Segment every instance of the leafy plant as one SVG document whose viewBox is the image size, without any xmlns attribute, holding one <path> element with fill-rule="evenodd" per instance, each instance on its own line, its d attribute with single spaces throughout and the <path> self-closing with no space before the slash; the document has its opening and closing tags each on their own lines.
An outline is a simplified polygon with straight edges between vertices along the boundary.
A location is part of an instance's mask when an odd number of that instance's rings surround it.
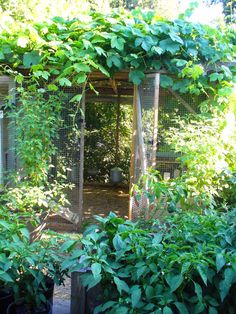
<svg viewBox="0 0 236 314">
<path fill-rule="evenodd" d="M 106 218 L 96 217 L 101 224 L 89 228 L 81 241 L 84 246 L 79 250 L 74 250 L 70 258 L 63 262 L 62 268 L 70 266 L 71 272 L 90 267 L 91 271 L 80 275 L 84 285 L 89 289 L 98 284 L 102 285 L 101 305 L 96 309 L 95 313 L 152 313 L 231 313 L 235 307 L 233 297 L 236 281 L 236 265 L 235 244 L 232 240 L 230 233 L 231 228 L 227 221 L 227 214 L 223 215 L 213 211 L 208 211 L 201 215 L 194 213 L 183 213 L 175 215 L 162 224 L 156 223 L 146 229 L 140 228 L 138 224 L 118 218 L 112 213 Z"/>
<path fill-rule="evenodd" d="M 49 282 L 58 285 L 63 284 L 65 278 L 68 273 L 68 270 L 62 270 L 61 265 L 65 256 L 58 253 L 59 247 L 67 245 L 67 238 L 53 236 L 47 237 L 44 233 L 44 238 L 39 239 L 31 243 L 30 234 L 24 223 L 17 216 L 13 214 L 13 216 L 7 220 L 0 220 L 0 229 L 1 233 L 0 238 L 0 282 L 1 288 L 4 287 L 9 289 L 13 292 L 16 303 L 17 302 L 21 301 L 29 306 L 31 310 L 38 307 L 47 302 L 47 295 L 49 288 Z"/>
</svg>

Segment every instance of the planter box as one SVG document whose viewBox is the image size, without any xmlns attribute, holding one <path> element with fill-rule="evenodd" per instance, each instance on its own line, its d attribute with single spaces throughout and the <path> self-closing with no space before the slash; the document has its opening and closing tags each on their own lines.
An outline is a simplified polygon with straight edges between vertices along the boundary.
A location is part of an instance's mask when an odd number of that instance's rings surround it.
<svg viewBox="0 0 236 314">
<path fill-rule="evenodd" d="M 79 272 L 73 272 L 71 275 L 71 314 L 93 314 L 94 310 L 100 303 L 97 299 L 98 295 L 102 295 L 102 290 L 100 285 L 98 285 L 94 287 L 87 291 L 83 286 L 81 282 L 81 278 L 80 277 L 82 273 L 83 273 L 87 271 L 82 272 L 83 271 Z M 89 272 L 90 272 L 90 270 L 86 270 Z"/>
</svg>

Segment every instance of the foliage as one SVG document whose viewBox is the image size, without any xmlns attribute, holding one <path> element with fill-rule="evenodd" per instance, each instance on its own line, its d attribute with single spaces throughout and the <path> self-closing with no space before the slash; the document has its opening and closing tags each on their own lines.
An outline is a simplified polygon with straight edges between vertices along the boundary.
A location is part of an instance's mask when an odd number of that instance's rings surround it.
<svg viewBox="0 0 236 314">
<path fill-rule="evenodd" d="M 117 115 L 117 106 L 107 104 L 103 105 L 99 103 L 99 104 L 86 105 L 86 110 L 85 114 L 86 118 L 86 126 L 85 135 L 86 139 L 85 152 L 85 179 L 98 181 L 108 181 L 110 176 L 110 170 L 115 166 L 120 167 L 125 175 L 124 179 L 128 180 L 130 153 L 130 147 L 132 124 L 132 107 L 129 105 L 125 105 L 120 107 L 118 155 L 118 160 L 116 160 L 116 137 Z M 91 170 L 93 170 L 97 173 L 91 175 Z"/>
<path fill-rule="evenodd" d="M 229 87 L 233 76 L 232 72 L 234 68 L 230 62 L 233 61 L 235 55 L 234 30 L 214 29 L 208 26 L 202 26 L 182 20 L 167 21 L 160 18 L 153 12 L 143 12 L 136 10 L 129 13 L 115 11 L 110 14 L 92 13 L 84 19 L 65 20 L 58 17 L 53 19 L 49 22 L 45 22 L 34 24 L 14 24 L 10 26 L 5 26 L 1 33 L 1 60 L 16 69 L 22 65 L 29 70 L 32 79 L 46 83 L 50 81 L 47 87 L 50 90 L 55 90 L 60 86 L 68 87 L 89 82 L 89 73 L 94 70 L 98 70 L 109 77 L 119 70 L 126 69 L 130 70 L 129 77 L 134 84 L 139 84 L 144 77 L 144 71 L 153 70 L 167 70 L 168 83 L 165 79 L 165 88 L 170 86 L 174 89 L 184 93 L 188 92 L 198 94 L 203 92 L 214 93 L 223 87 Z M 7 66 L 3 70 L 11 71 Z M 18 76 L 17 80 L 22 80 L 22 76 Z M 210 72 L 211 76 L 206 75 Z"/>
<path fill-rule="evenodd" d="M 179 208 L 192 209 L 194 204 L 195 209 L 201 210 L 205 208 L 214 207 L 223 209 L 230 208 L 236 204 L 235 184 L 236 164 L 236 136 L 236 127 L 235 94 L 232 94 L 228 101 L 221 104 L 221 110 L 213 110 L 213 113 L 207 113 L 187 118 L 183 120 L 178 119 L 179 128 L 173 128 L 168 133 L 168 144 L 181 156 L 177 158 L 181 162 L 182 173 L 180 177 L 165 182 L 156 171 L 151 170 L 141 178 L 140 183 L 135 188 L 139 199 L 142 195 L 147 198 L 149 207 L 149 217 L 156 215 L 158 210 L 173 212 Z"/>
<path fill-rule="evenodd" d="M 103 296 L 101 300 L 102 304 L 96 309 L 95 313 L 152 313 L 231 313 L 235 307 L 233 296 L 235 290 L 236 276 L 236 267 L 235 244 L 232 229 L 235 233 L 235 225 L 229 225 L 227 221 L 227 214 L 222 215 L 211 210 L 201 215 L 194 213 L 181 213 L 172 217 L 163 224 L 156 223 L 142 230 L 137 223 L 126 221 L 112 214 L 105 218 L 97 217 L 100 224 L 89 228 L 84 234 L 82 241 L 82 249 L 73 251 L 71 257 L 64 261 L 62 268 L 70 267 L 72 271 L 89 268 L 90 272 L 80 274 L 85 286 L 89 289 L 98 284 L 102 285 Z"/>
<path fill-rule="evenodd" d="M 62 104 L 62 95 L 44 95 L 43 90 L 36 90 L 32 91 L 21 89 L 20 92 L 19 105 L 15 110 L 11 110 L 10 117 L 13 118 L 16 137 L 17 153 L 21 165 L 23 169 L 23 175 L 31 181 L 36 184 L 42 181 L 44 181 L 48 174 L 50 165 L 50 160 L 56 149 L 54 143 L 55 138 L 57 137 L 58 131 L 61 121 L 60 116 Z"/>
<path fill-rule="evenodd" d="M 22 300 L 31 306 L 38 306 L 42 303 L 46 302 L 45 296 L 48 289 L 48 282 L 52 280 L 55 284 L 60 285 L 63 283 L 67 274 L 67 270 L 62 270 L 61 267 L 64 257 L 58 253 L 59 247 L 67 243 L 65 238 L 53 236 L 49 237 L 45 237 L 33 242 L 30 241 L 30 234 L 25 223 L 20 219 L 21 215 L 18 213 L 12 213 L 5 208 L 1 207 L 0 212 L 0 254 L 1 258 L 0 265 L 0 288 L 4 287 L 12 290 L 16 301 Z"/>
</svg>

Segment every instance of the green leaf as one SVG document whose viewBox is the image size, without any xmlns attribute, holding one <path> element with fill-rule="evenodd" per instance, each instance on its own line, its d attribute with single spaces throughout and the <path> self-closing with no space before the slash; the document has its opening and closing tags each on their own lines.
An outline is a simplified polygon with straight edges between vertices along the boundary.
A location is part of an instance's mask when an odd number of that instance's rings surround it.
<svg viewBox="0 0 236 314">
<path fill-rule="evenodd" d="M 71 81 L 66 78 L 61 78 L 59 79 L 59 83 L 62 87 L 63 86 L 71 87 L 72 85 Z"/>
<path fill-rule="evenodd" d="M 175 65 L 178 67 L 182 67 L 186 65 L 187 63 L 187 61 L 183 59 L 173 59 L 172 62 L 177 64 Z"/>
<path fill-rule="evenodd" d="M 176 302 L 174 303 L 177 308 L 179 312 L 179 314 L 189 314 L 189 312 L 187 308 L 184 303 L 178 302 Z"/>
<path fill-rule="evenodd" d="M 0 52 L 0 60 L 4 60 L 5 58 L 4 54 L 1 50 Z"/>
<path fill-rule="evenodd" d="M 126 282 L 122 280 L 121 281 L 118 277 L 114 277 L 114 281 L 120 294 L 123 292 L 121 291 L 124 291 L 128 293 L 130 289 L 129 288 Z"/>
<path fill-rule="evenodd" d="M 112 48 L 116 48 L 120 51 L 122 51 L 124 49 L 124 45 L 125 41 L 124 39 L 116 36 L 113 36 L 111 40 L 111 46 Z"/>
<path fill-rule="evenodd" d="M 48 86 L 48 90 L 51 91 L 57 91 L 58 89 L 58 87 L 54 84 L 49 84 Z"/>
<path fill-rule="evenodd" d="M 81 84 L 85 82 L 87 78 L 87 75 L 85 73 L 81 73 L 77 75 L 76 76 L 76 82 L 79 84 Z"/>
<path fill-rule="evenodd" d="M 206 286 L 207 284 L 207 268 L 204 266 L 198 265 L 197 268 L 199 274 L 205 284 Z"/>
<path fill-rule="evenodd" d="M 4 227 L 5 229 L 10 230 L 11 229 L 11 225 L 5 221 L 4 220 L 0 220 L 0 226 Z"/>
<path fill-rule="evenodd" d="M 209 75 L 210 79 L 210 82 L 213 82 L 219 80 L 217 81 L 221 81 L 223 79 L 224 75 L 222 74 L 217 73 L 213 73 Z"/>
<path fill-rule="evenodd" d="M 130 81 L 134 83 L 135 85 L 139 85 L 145 77 L 145 75 L 142 71 L 138 70 L 132 70 L 131 72 L 130 70 L 129 77 Z"/>
<path fill-rule="evenodd" d="M 209 307 L 208 313 L 211 314 L 218 314 L 218 313 L 217 309 L 213 307 Z"/>
<path fill-rule="evenodd" d="M 95 46 L 94 48 L 100 57 L 102 55 L 106 57 L 106 53 L 105 50 L 98 46 Z"/>
<path fill-rule="evenodd" d="M 181 269 L 181 273 L 182 275 L 186 273 L 189 269 L 191 265 L 191 262 L 184 262 Z"/>
<path fill-rule="evenodd" d="M 226 268 L 224 272 L 224 279 L 220 282 L 219 286 L 220 290 L 220 294 L 222 302 L 223 302 L 225 298 L 229 292 L 229 291 L 236 276 L 234 272 L 231 268 Z"/>
<path fill-rule="evenodd" d="M 152 243 L 153 245 L 157 245 L 160 244 L 161 240 L 162 242 L 162 234 L 158 233 L 159 234 L 155 234 L 153 238 Z"/>
<path fill-rule="evenodd" d="M 197 314 L 202 313 L 203 309 L 204 311 L 205 306 L 202 302 L 198 302 L 194 307 L 194 314 Z"/>
<path fill-rule="evenodd" d="M 116 55 L 112 54 L 114 55 L 110 55 L 106 60 L 108 67 L 110 67 L 111 68 L 113 64 L 118 68 L 121 68 L 122 67 L 122 63 L 120 57 L 117 55 Z"/>
<path fill-rule="evenodd" d="M 28 52 L 24 53 L 23 58 L 23 64 L 25 68 L 30 68 L 30 67 L 39 63 L 41 58 L 40 57 L 38 52 L 36 51 L 31 51 L 33 52 Z"/>
<path fill-rule="evenodd" d="M 164 51 L 170 52 L 172 55 L 176 54 L 180 47 L 180 44 L 175 42 L 169 38 L 167 39 L 161 40 L 159 44 L 160 48 Z"/>
<path fill-rule="evenodd" d="M 77 243 L 77 241 L 75 240 L 68 240 L 64 242 L 60 248 L 60 252 L 70 252 L 74 247 Z"/>
<path fill-rule="evenodd" d="M 97 263 L 93 263 L 91 266 L 91 268 L 94 278 L 97 279 L 101 273 L 101 264 Z"/>
<path fill-rule="evenodd" d="M 82 94 L 78 94 L 74 96 L 70 101 L 71 102 L 75 102 L 80 103 L 81 100 L 83 95 Z"/>
<path fill-rule="evenodd" d="M 5 272 L 1 271 L 0 272 L 0 277 L 1 281 L 2 281 L 6 282 L 4 283 L 13 282 L 13 280 L 10 276 L 10 275 Z"/>
<path fill-rule="evenodd" d="M 102 73 L 108 77 L 110 77 L 110 74 L 109 73 L 102 65 L 98 64 L 97 67 Z"/>
<path fill-rule="evenodd" d="M 172 41 L 180 43 L 180 44 L 184 44 L 183 40 L 174 32 L 169 32 L 169 36 L 171 37 Z"/>
<path fill-rule="evenodd" d="M 194 282 L 195 292 L 197 294 L 198 300 L 202 301 L 202 289 L 200 285 L 198 283 Z"/>
<path fill-rule="evenodd" d="M 125 248 L 126 245 L 125 244 L 119 234 L 116 234 L 115 237 L 114 236 L 112 243 L 113 241 L 113 245 L 116 251 L 118 251 L 124 248 Z"/>
<path fill-rule="evenodd" d="M 141 288 L 140 290 L 139 286 L 136 285 L 132 287 L 131 292 L 131 297 L 132 307 L 135 308 L 138 304 L 141 298 Z"/>
<path fill-rule="evenodd" d="M 222 254 L 220 253 L 216 255 L 216 264 L 217 272 L 219 272 L 226 263 L 226 262 Z"/>
<path fill-rule="evenodd" d="M 20 228 L 19 230 L 22 235 L 26 238 L 29 239 L 30 238 L 30 234 L 28 229 L 26 228 Z"/>
<path fill-rule="evenodd" d="M 128 308 L 124 306 L 120 306 L 119 308 L 115 310 L 114 314 L 124 314 L 128 313 L 129 309 Z"/>
<path fill-rule="evenodd" d="M 79 72 L 83 72 L 88 73 L 86 72 L 91 72 L 91 70 L 89 66 L 89 65 L 82 63 L 76 63 L 72 66 L 74 67 L 75 71 L 79 73 Z"/>
<path fill-rule="evenodd" d="M 172 86 L 173 86 L 173 79 L 170 77 L 165 75 L 161 75 L 160 82 L 161 87 L 166 88 Z"/>
<path fill-rule="evenodd" d="M 232 73 L 228 67 L 223 65 L 221 67 L 223 71 L 225 76 L 228 78 L 232 78 Z"/>
<path fill-rule="evenodd" d="M 163 309 L 163 312 L 161 313 L 166 314 L 173 314 L 173 311 L 171 310 L 172 309 L 167 306 L 166 305 Z"/>
<path fill-rule="evenodd" d="M 171 289 L 171 292 L 173 292 L 182 284 L 183 280 L 183 276 L 180 274 L 181 275 L 177 275 L 173 276 L 172 274 L 168 274 L 165 279 L 166 279 L 166 280 L 168 284 Z"/>
</svg>

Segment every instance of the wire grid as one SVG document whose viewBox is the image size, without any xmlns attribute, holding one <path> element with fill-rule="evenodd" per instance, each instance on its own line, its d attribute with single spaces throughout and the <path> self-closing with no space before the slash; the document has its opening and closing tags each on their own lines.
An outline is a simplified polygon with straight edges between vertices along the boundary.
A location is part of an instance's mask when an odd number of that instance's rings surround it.
<svg viewBox="0 0 236 314">
<path fill-rule="evenodd" d="M 9 176 L 11 172 L 16 170 L 16 164 L 15 141 L 15 130 L 14 125 L 12 119 L 8 117 L 9 111 L 5 106 L 8 101 L 7 97 L 9 94 L 10 84 L 10 80 L 6 77 L 2 77 L 0 85 L 0 109 L 3 113 L 3 117 L 1 117 L 0 125 L 1 129 L 1 144 L 2 142 L 1 152 L 2 156 L 1 157 L 2 163 L 1 167 L 2 171 L 1 175 L 2 181 L 1 183 L 5 183 L 6 184 L 9 180 Z"/>
<path fill-rule="evenodd" d="M 80 131 L 82 119 L 82 114 L 80 109 L 79 111 L 77 105 L 69 101 L 77 94 L 81 92 L 76 89 L 69 88 L 64 90 L 63 106 L 62 110 L 61 117 L 62 122 L 58 132 L 58 135 L 54 143 L 57 149 L 56 154 L 52 156 L 52 163 L 51 176 L 56 178 L 59 174 L 63 175 L 67 182 L 67 183 L 71 184 L 72 188 L 66 191 L 68 199 L 70 203 L 70 209 L 75 212 L 78 210 L 79 202 L 79 188 L 80 178 L 79 174 L 80 162 Z M 60 217 L 56 217 L 56 222 L 65 222 L 64 219 Z"/>
<path fill-rule="evenodd" d="M 178 124 L 177 122 L 178 118 L 182 119 L 188 116 L 190 113 L 184 104 L 188 104 L 196 113 L 199 112 L 198 105 L 204 100 L 203 96 L 182 95 L 177 99 L 175 95 L 166 89 L 160 88 L 158 115 L 158 130 L 157 157 L 156 169 L 157 169 L 164 180 L 168 180 L 180 176 L 183 170 L 180 166 L 178 159 L 181 155 L 176 153 L 167 143 L 167 133 L 174 127 L 178 129 Z M 142 112 L 142 127 L 145 150 L 145 156 L 147 163 L 147 167 L 151 166 L 152 161 L 153 141 L 154 117 L 154 98 L 155 78 L 148 78 L 139 86 L 139 90 Z M 148 210 L 148 201 L 144 195 L 139 195 L 134 191 L 131 201 L 132 217 L 135 219 Z M 141 174 L 140 152 L 136 148 L 135 171 L 135 182 L 137 182 Z M 183 101 L 179 100 L 182 98 Z"/>
<path fill-rule="evenodd" d="M 187 117 L 190 113 L 186 108 L 183 103 L 173 95 L 170 91 L 166 89 L 160 88 L 159 109 L 158 133 L 157 156 L 157 164 L 156 168 L 160 173 L 162 177 L 167 180 L 178 177 L 181 174 L 182 170 L 179 163 L 177 158 L 181 155 L 176 153 L 175 153 L 173 149 L 168 145 L 167 140 L 167 135 L 171 128 L 175 128 L 178 129 L 178 125 L 177 120 Z M 194 96 L 189 94 L 185 94 L 180 96 L 197 114 L 199 111 L 198 106 L 203 100 L 203 96 Z"/>
</svg>

